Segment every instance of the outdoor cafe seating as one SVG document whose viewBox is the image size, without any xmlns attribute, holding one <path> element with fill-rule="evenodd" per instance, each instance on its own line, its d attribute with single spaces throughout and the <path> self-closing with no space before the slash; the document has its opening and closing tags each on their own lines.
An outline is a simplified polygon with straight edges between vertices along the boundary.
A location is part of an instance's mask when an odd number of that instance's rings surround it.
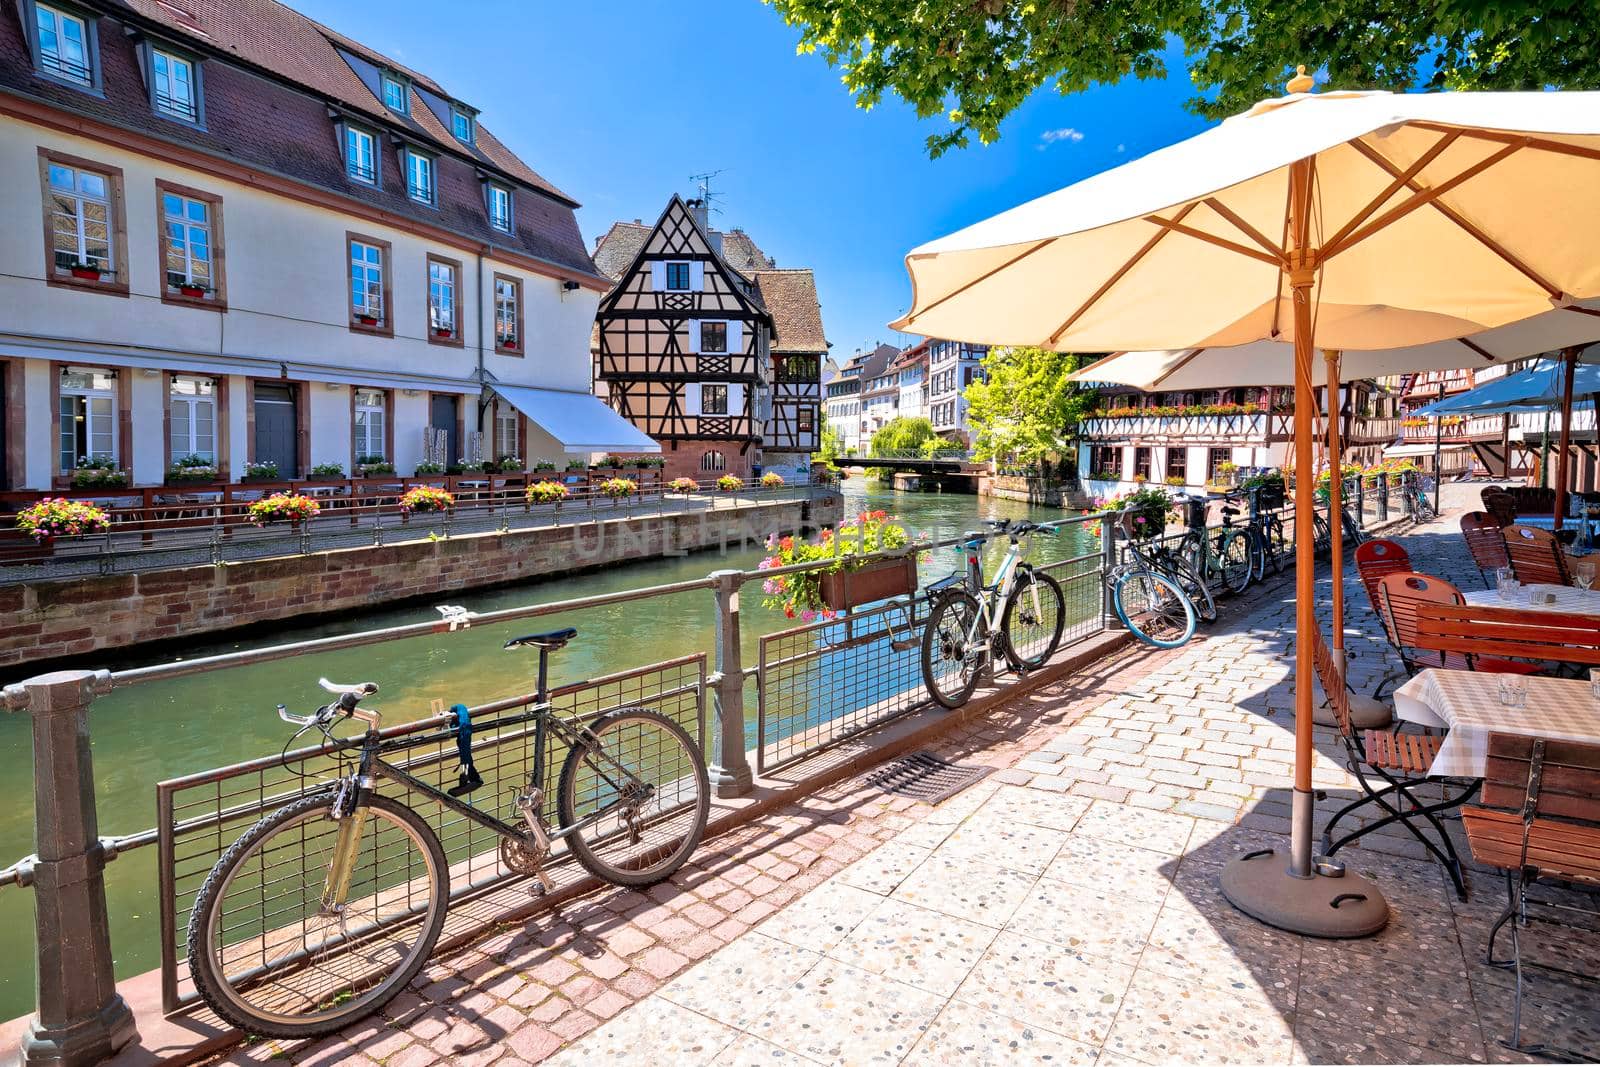
<svg viewBox="0 0 1600 1067">
<path fill-rule="evenodd" d="M 1463 515 L 1460 522 L 1463 538 L 1487 589 L 1493 587 L 1494 577 L 1497 571 L 1510 565 L 1502 524 L 1488 512 L 1478 511 Z"/>
<path fill-rule="evenodd" d="M 1510 565 L 1517 580 L 1525 585 L 1546 584 L 1564 586 L 1570 585 L 1572 580 L 1565 553 L 1555 534 L 1534 526 L 1514 524 L 1503 530 Z"/>
</svg>

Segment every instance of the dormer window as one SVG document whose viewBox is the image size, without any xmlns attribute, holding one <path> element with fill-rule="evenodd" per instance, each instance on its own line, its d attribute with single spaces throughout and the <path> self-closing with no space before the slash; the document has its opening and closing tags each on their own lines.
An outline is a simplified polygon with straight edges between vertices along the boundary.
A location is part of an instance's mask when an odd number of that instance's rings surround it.
<svg viewBox="0 0 1600 1067">
<path fill-rule="evenodd" d="M 486 188 L 488 219 L 493 228 L 508 234 L 513 231 L 512 210 L 512 197 L 509 188 L 489 183 Z"/>
<path fill-rule="evenodd" d="M 347 124 L 344 128 L 344 145 L 347 174 L 352 180 L 374 186 L 378 185 L 378 158 L 376 150 L 376 139 L 372 133 L 360 127 Z"/>
<path fill-rule="evenodd" d="M 34 5 L 35 17 L 34 24 L 37 61 L 41 71 L 50 76 L 84 87 L 93 87 L 95 81 L 93 61 L 94 46 L 91 26 L 84 18 L 52 5 L 40 3 Z"/>
<path fill-rule="evenodd" d="M 433 158 L 419 153 L 408 147 L 403 152 L 405 167 L 407 195 L 413 201 L 429 205 L 435 204 L 436 189 L 435 162 Z"/>
<path fill-rule="evenodd" d="M 456 109 L 452 109 L 451 116 L 452 132 L 456 139 L 466 144 L 470 145 L 474 143 L 474 128 L 475 124 L 473 118 L 469 113 Z"/>
<path fill-rule="evenodd" d="M 393 112 L 404 115 L 409 113 L 409 91 L 406 82 L 396 76 L 385 73 L 382 77 L 382 96 L 384 105 Z"/>
<path fill-rule="evenodd" d="M 165 49 L 157 47 L 150 49 L 150 83 L 153 106 L 156 112 L 168 117 L 191 123 L 198 123 L 200 113 L 200 99 L 197 69 L 192 61 Z"/>
</svg>

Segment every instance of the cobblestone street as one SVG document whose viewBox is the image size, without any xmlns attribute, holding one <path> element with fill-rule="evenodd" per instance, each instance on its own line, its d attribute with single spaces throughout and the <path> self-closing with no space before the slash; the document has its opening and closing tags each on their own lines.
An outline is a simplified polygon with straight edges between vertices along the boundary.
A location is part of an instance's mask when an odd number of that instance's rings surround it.
<svg viewBox="0 0 1600 1067">
<path fill-rule="evenodd" d="M 415 988 L 358 1031 L 302 1049 L 262 1043 L 236 1051 L 233 1062 L 288 1056 L 298 1063 L 470 1064 L 599 1063 L 629 1053 L 659 1063 L 842 1063 L 1485 1062 L 1517 1058 L 1497 1043 L 1510 1029 L 1511 975 L 1482 964 L 1485 936 L 1504 899 L 1498 878 L 1476 870 L 1465 904 L 1408 835 L 1375 833 L 1346 853 L 1350 867 L 1375 878 L 1393 908 L 1382 935 L 1355 942 L 1324 942 L 1273 931 L 1234 911 L 1217 890 L 1222 864 L 1245 849 L 1286 846 L 1292 741 L 1292 587 L 1283 579 L 1251 592 L 1202 639 L 1172 653 L 1132 647 L 945 738 L 940 755 L 995 768 L 984 780 L 936 806 L 888 796 L 854 779 L 709 842 L 679 876 L 645 893 L 611 890 L 492 936 L 431 966 Z M 1532 976 L 1523 1019 L 1533 1038 L 1596 1048 L 1600 995 L 1549 977 Z M 1352 572 L 1346 588 L 1351 683 L 1369 693 L 1394 664 Z M 1449 520 L 1401 537 L 1420 568 L 1469 589 L 1482 586 Z M 1594 971 L 1600 936 L 1534 930 L 1523 939 L 1533 959 L 1563 953 Z M 1318 818 L 1353 794 L 1333 733 L 1319 730 L 1315 784 L 1330 793 Z"/>
</svg>

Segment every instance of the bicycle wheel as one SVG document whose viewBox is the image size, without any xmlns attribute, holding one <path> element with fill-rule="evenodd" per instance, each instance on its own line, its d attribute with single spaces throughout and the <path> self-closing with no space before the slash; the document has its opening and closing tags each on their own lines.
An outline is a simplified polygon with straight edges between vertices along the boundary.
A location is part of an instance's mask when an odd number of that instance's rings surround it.
<svg viewBox="0 0 1600 1067">
<path fill-rule="evenodd" d="M 1328 524 L 1320 512 L 1313 511 L 1313 528 L 1314 554 L 1320 558 L 1325 558 L 1331 550 L 1331 532 Z"/>
<path fill-rule="evenodd" d="M 1160 648 L 1176 648 L 1187 642 L 1196 629 L 1196 614 L 1193 604 L 1178 586 L 1168 578 L 1147 570 L 1129 570 L 1114 578 L 1112 590 L 1113 607 L 1119 619 L 1139 639 Z"/>
<path fill-rule="evenodd" d="M 324 907 L 323 898 L 343 820 L 330 818 L 331 793 L 301 799 L 260 820 L 221 856 L 199 891 L 188 929 L 188 963 L 198 992 L 219 1016 L 248 1033 L 281 1038 L 309 1038 L 333 1032 L 378 1009 L 399 992 L 423 966 L 442 929 L 450 889 L 446 859 L 435 833 L 418 814 L 396 801 L 375 794 L 368 799 L 344 906 Z"/>
<path fill-rule="evenodd" d="M 1244 531 L 1247 541 L 1253 581 L 1263 581 L 1267 573 L 1267 558 L 1269 554 L 1266 547 L 1268 543 L 1263 529 L 1256 527 L 1245 527 Z"/>
<path fill-rule="evenodd" d="M 1189 598 L 1195 609 L 1199 621 L 1208 623 L 1216 621 L 1218 613 L 1207 582 L 1181 557 L 1174 555 L 1164 560 L 1160 570 L 1163 576 L 1173 579 Z"/>
<path fill-rule="evenodd" d="M 1065 619 L 1064 595 L 1058 582 L 1050 575 L 1029 568 L 1019 570 L 1016 582 L 1002 609 L 1000 639 L 1002 652 L 1015 669 L 1032 671 L 1042 666 L 1059 646 Z"/>
<path fill-rule="evenodd" d="M 960 707 L 969 699 L 980 681 L 987 638 L 987 629 L 977 599 L 963 589 L 946 590 L 936 603 L 924 628 L 921 655 L 922 674 L 929 693 L 938 704 L 950 709 Z"/>
<path fill-rule="evenodd" d="M 575 827 L 581 820 L 597 815 L 594 821 L 567 833 L 563 839 L 584 868 L 597 877 L 617 885 L 646 886 L 667 878 L 685 862 L 700 842 L 709 814 L 709 779 L 704 760 L 688 732 L 665 715 L 649 709 L 628 708 L 605 713 L 583 730 L 585 743 L 574 747 L 564 761 L 558 787 L 558 819 L 563 828 Z"/>
<path fill-rule="evenodd" d="M 1276 575 L 1282 571 L 1288 551 L 1288 545 L 1283 522 L 1277 514 L 1270 514 L 1264 517 L 1260 535 L 1264 569 Z"/>
<path fill-rule="evenodd" d="M 1255 579 L 1255 567 L 1250 538 L 1244 530 L 1229 527 L 1218 534 L 1216 541 L 1216 557 L 1224 584 L 1229 591 L 1236 595 L 1248 588 Z"/>
</svg>

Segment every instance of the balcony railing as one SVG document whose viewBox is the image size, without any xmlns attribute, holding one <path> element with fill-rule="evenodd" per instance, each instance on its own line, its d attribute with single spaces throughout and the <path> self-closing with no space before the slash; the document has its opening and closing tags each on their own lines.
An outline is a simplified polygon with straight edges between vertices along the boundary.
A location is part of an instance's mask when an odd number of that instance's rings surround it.
<svg viewBox="0 0 1600 1067">
<path fill-rule="evenodd" d="M 1134 439 L 1178 440 L 1201 444 L 1205 443 L 1274 442 L 1290 439 L 1293 434 L 1294 413 L 1282 411 L 1219 415 L 1139 415 L 1095 416 L 1080 423 L 1083 438 L 1123 441 Z M 1390 443 L 1400 434 L 1399 417 L 1372 418 L 1357 416 L 1351 420 L 1347 437 L 1350 444 Z"/>
<path fill-rule="evenodd" d="M 1432 442 L 1436 437 L 1443 441 L 1482 440 L 1499 439 L 1503 431 L 1503 415 L 1448 416 L 1442 417 L 1443 424 L 1436 428 L 1433 419 L 1425 419 L 1420 423 L 1413 421 L 1403 427 L 1404 440 L 1415 442 Z"/>
</svg>

